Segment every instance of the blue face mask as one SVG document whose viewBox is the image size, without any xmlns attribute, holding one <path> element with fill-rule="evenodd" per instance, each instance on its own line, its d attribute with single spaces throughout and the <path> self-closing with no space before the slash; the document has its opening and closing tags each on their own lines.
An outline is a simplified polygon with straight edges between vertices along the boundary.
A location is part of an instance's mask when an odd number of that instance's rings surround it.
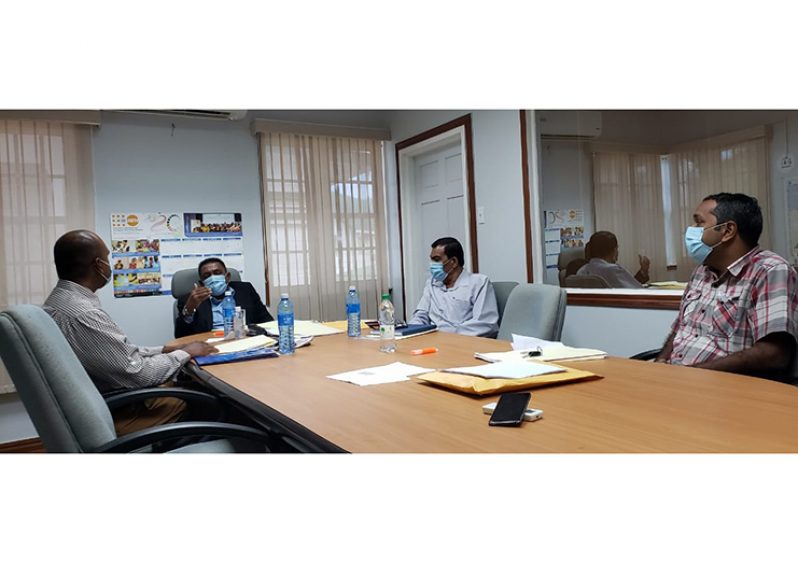
<svg viewBox="0 0 798 563">
<path fill-rule="evenodd" d="M 727 224 L 723 223 L 721 224 L 705 228 L 694 226 L 687 227 L 684 237 L 686 249 L 691 258 L 699 264 L 703 264 L 706 259 L 713 249 L 718 246 L 720 242 L 713 246 L 709 246 L 703 242 L 702 237 L 706 229 L 711 229 Z"/>
<path fill-rule="evenodd" d="M 448 275 L 444 270 L 444 266 L 446 262 L 430 262 L 429 267 L 429 271 L 433 280 L 433 281 L 442 282 L 445 280 Z"/>
<path fill-rule="evenodd" d="M 227 287 L 227 283 L 224 275 L 212 275 L 202 281 L 206 288 L 211 290 L 212 294 L 217 297 L 223 295 Z"/>
</svg>

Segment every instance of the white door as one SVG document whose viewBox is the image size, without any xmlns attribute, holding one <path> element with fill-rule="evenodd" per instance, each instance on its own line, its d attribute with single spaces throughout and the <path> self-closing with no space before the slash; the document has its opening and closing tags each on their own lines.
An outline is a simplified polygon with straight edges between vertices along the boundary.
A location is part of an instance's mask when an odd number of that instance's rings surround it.
<svg viewBox="0 0 798 563">
<path fill-rule="evenodd" d="M 423 292 L 423 285 L 428 277 L 427 266 L 432 242 L 439 238 L 449 236 L 456 238 L 463 245 L 467 261 L 469 244 L 467 237 L 467 223 L 466 218 L 467 206 L 462 147 L 459 138 L 454 142 L 413 157 L 414 217 L 418 220 L 413 222 L 418 236 L 413 238 L 413 248 L 405 248 L 407 265 L 412 265 L 412 272 L 405 272 L 407 286 L 405 290 L 407 300 L 406 305 L 408 317 L 412 314 Z"/>
</svg>

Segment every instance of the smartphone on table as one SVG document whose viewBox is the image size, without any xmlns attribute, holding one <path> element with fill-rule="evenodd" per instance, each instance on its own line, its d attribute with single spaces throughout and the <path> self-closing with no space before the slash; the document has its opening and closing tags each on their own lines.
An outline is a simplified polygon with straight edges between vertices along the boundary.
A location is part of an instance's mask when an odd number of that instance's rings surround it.
<svg viewBox="0 0 798 563">
<path fill-rule="evenodd" d="M 494 426 L 519 426 L 524 419 L 531 396 L 530 392 L 517 392 L 515 393 L 506 393 L 500 396 L 498 401 L 489 421 L 489 425 Z"/>
</svg>

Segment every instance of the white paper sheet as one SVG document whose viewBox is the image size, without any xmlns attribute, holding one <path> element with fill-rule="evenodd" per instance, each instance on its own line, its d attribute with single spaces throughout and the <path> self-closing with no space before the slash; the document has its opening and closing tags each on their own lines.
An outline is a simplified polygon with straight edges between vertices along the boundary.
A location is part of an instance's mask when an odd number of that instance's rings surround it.
<svg viewBox="0 0 798 563">
<path fill-rule="evenodd" d="M 518 362 L 510 361 L 506 361 L 464 367 L 443 369 L 442 371 L 482 377 L 488 379 L 498 378 L 505 379 L 519 379 L 553 373 L 564 372 L 564 368 L 554 365 L 548 365 L 539 363 L 522 361 Z"/>
<path fill-rule="evenodd" d="M 327 376 L 328 378 L 351 383 L 362 386 L 402 381 L 406 381 L 410 377 L 434 371 L 433 369 L 428 369 L 398 362 L 382 366 L 378 366 Z"/>
<path fill-rule="evenodd" d="M 222 343 L 213 343 L 220 353 L 226 353 L 242 351 L 269 346 L 273 346 L 276 342 L 275 340 L 264 335 L 259 335 L 257 336 L 245 338 Z"/>
<path fill-rule="evenodd" d="M 542 350 L 549 346 L 555 345 L 562 346 L 562 342 L 550 341 L 537 338 L 514 334 L 512 334 L 512 346 L 513 350 L 535 350 L 539 348 Z"/>
</svg>

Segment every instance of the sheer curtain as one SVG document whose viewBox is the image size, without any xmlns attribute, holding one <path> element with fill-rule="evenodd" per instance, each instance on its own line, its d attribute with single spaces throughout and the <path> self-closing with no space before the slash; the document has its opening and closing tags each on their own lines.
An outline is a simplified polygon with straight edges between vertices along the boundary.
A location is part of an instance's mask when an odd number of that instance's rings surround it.
<svg viewBox="0 0 798 563">
<path fill-rule="evenodd" d="M 66 231 L 78 228 L 94 228 L 94 195 L 92 165 L 91 131 L 89 126 L 39 121 L 0 120 L 0 209 L 2 240 L 0 244 L 0 310 L 15 304 L 27 303 L 42 304 L 57 280 L 52 253 L 55 240 Z M 0 393 L 13 392 L 13 386 L 0 362 Z"/>
<path fill-rule="evenodd" d="M 380 141 L 371 139 L 266 132 L 259 133 L 263 200 L 264 229 L 267 257 L 267 277 L 271 304 L 275 307 L 281 292 L 289 293 L 295 305 L 295 317 L 325 321 L 345 318 L 345 296 L 350 285 L 355 285 L 359 292 L 363 318 L 376 318 L 380 294 L 388 288 L 385 199 Z"/>
<path fill-rule="evenodd" d="M 687 254 L 682 240 L 686 227 L 693 224 L 692 213 L 705 196 L 721 192 L 741 192 L 757 198 L 762 210 L 764 228 L 759 244 L 764 248 L 769 248 L 770 243 L 769 224 L 770 209 L 767 128 L 759 127 L 732 134 L 674 147 L 670 159 L 670 183 L 673 212 L 672 223 L 675 229 L 672 235 L 680 279 L 685 279 L 695 266 Z"/>
<path fill-rule="evenodd" d="M 595 225 L 596 231 L 605 230 L 613 232 L 619 240 L 619 263 L 634 275 L 639 269 L 639 255 L 646 255 L 651 259 L 650 276 L 652 281 L 667 280 L 668 276 L 664 237 L 665 232 L 660 157 L 655 154 L 620 152 L 595 152 L 593 156 Z"/>
</svg>

